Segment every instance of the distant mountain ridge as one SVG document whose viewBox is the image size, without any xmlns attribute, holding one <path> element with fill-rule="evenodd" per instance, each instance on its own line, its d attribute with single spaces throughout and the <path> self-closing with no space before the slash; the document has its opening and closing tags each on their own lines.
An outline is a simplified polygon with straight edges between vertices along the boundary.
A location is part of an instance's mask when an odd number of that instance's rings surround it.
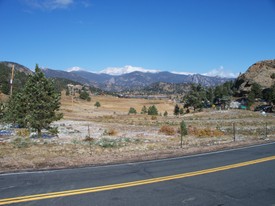
<svg viewBox="0 0 275 206">
<path fill-rule="evenodd" d="M 20 64 L 14 62 L 4 61 L 0 61 L 0 63 L 10 68 L 12 68 L 13 65 L 15 69 L 16 70 L 20 72 L 22 72 L 28 75 L 30 75 L 34 73 L 28 68 Z"/>
<path fill-rule="evenodd" d="M 104 73 L 94 73 L 82 70 L 71 71 L 71 72 L 60 70 L 56 70 L 48 68 L 41 69 L 47 78 L 61 78 L 66 79 L 83 84 L 88 84 L 88 85 L 96 87 L 105 91 L 118 92 L 128 90 L 140 90 L 151 85 L 152 84 L 160 82 L 172 84 L 178 84 L 191 83 L 200 84 L 204 86 L 215 86 L 223 83 L 227 81 L 232 80 L 232 78 L 211 77 L 199 74 L 178 74 L 165 71 L 159 72 L 161 71 L 152 70 L 152 72 L 145 70 L 129 72 L 132 68 L 126 68 L 127 70 L 126 74 L 116 75 L 112 75 Z M 17 63 L 11 62 L 1 62 L 9 67 L 15 64 L 15 69 L 19 69 L 28 75 L 34 73 L 28 68 Z"/>
<path fill-rule="evenodd" d="M 200 84 L 204 86 L 215 86 L 223 83 L 227 81 L 232 80 L 232 78 L 211 77 L 198 74 L 192 74 L 188 75 L 171 73 L 172 72 L 155 72 L 153 73 L 149 72 L 145 72 L 135 71 L 130 73 L 126 73 L 121 75 L 113 75 L 102 73 L 94 73 L 82 70 L 69 72 L 49 69 L 43 69 L 44 74 L 48 77 L 59 77 L 66 78 L 71 80 L 80 82 L 95 86 L 106 91 L 113 91 L 117 92 L 125 90 L 132 90 L 143 89 L 151 84 L 159 82 L 174 83 L 191 83 Z"/>
</svg>

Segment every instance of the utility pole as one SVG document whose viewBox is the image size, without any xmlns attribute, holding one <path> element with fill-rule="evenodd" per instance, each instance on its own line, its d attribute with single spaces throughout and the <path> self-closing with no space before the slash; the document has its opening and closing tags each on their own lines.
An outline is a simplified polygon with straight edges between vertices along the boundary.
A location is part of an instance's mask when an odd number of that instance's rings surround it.
<svg viewBox="0 0 275 206">
<path fill-rule="evenodd" d="M 12 70 L 10 82 L 10 96 L 12 96 L 13 89 L 13 85 L 14 73 L 14 65 L 12 65 Z"/>
</svg>

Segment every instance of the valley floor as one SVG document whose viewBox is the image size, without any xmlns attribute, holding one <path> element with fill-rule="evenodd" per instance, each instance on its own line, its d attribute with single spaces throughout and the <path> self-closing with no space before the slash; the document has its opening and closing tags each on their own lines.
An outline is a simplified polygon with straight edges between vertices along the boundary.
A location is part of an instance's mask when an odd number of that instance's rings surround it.
<svg viewBox="0 0 275 206">
<path fill-rule="evenodd" d="M 41 169 L 72 167 L 79 167 L 89 165 L 102 165 L 180 156 L 184 155 L 218 150 L 275 141 L 275 116 L 271 114 L 265 115 L 256 112 L 240 110 L 230 110 L 220 111 L 209 109 L 202 112 L 186 114 L 181 116 L 173 116 L 173 110 L 176 103 L 166 100 L 124 99 L 105 96 L 93 96 L 91 102 L 77 101 L 71 101 L 70 97 L 63 96 L 61 110 L 64 114 L 64 119 L 54 123 L 59 130 L 58 136 L 39 139 L 22 137 L 26 131 L 18 129 L 13 136 L 0 136 L 0 172 Z M 155 105 L 160 113 L 168 112 L 168 117 L 160 116 L 153 117 L 145 114 L 128 115 L 129 108 L 134 107 L 139 114 L 142 107 Z M 183 137 L 182 148 L 179 126 L 182 119 L 186 123 L 189 134 Z M 97 100 L 102 106 L 97 109 L 94 105 Z"/>
</svg>

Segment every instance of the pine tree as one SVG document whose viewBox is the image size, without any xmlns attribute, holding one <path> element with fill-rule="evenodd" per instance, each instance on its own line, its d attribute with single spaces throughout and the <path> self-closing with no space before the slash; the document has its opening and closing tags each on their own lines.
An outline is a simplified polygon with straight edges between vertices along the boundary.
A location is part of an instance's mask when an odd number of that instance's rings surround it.
<svg viewBox="0 0 275 206">
<path fill-rule="evenodd" d="M 79 97 L 81 98 L 79 99 L 87 100 L 87 101 L 91 100 L 89 93 L 85 90 L 82 90 L 80 93 Z"/>
<path fill-rule="evenodd" d="M 266 101 L 270 103 L 275 104 L 275 84 L 273 84 L 270 88 L 263 90 L 263 97 Z"/>
<path fill-rule="evenodd" d="M 128 114 L 136 114 L 137 112 L 135 108 L 131 107 L 129 110 Z"/>
<path fill-rule="evenodd" d="M 143 106 L 141 112 L 141 114 L 147 114 L 148 112 L 146 106 Z"/>
<path fill-rule="evenodd" d="M 101 106 L 100 102 L 97 101 L 94 105 L 94 106 L 98 107 L 97 108 Z"/>
<path fill-rule="evenodd" d="M 174 108 L 174 115 L 179 115 L 180 109 L 177 103 Z"/>
<path fill-rule="evenodd" d="M 183 119 L 181 123 L 180 122 L 180 127 L 181 141 L 181 146 L 182 148 L 183 140 L 183 136 L 186 136 L 188 133 L 188 131 L 185 123 Z"/>
<path fill-rule="evenodd" d="M 158 111 L 155 105 L 151 106 L 148 108 L 148 115 L 158 115 Z"/>
<path fill-rule="evenodd" d="M 255 98 L 262 98 L 262 90 L 261 86 L 257 83 L 253 83 L 251 88 L 251 92 L 253 92 L 255 96 Z"/>
<path fill-rule="evenodd" d="M 60 94 L 55 92 L 55 89 L 51 80 L 47 79 L 36 64 L 35 74 L 29 77 L 27 82 L 24 87 L 22 91 L 18 92 L 15 96 L 12 96 L 8 105 L 7 119 L 12 122 L 17 123 L 23 126 L 27 126 L 36 129 L 39 138 L 42 136 L 42 129 L 47 129 L 52 122 L 61 119 L 63 115 L 61 113 L 57 113 L 60 107 Z"/>
<path fill-rule="evenodd" d="M 4 121 L 9 122 L 13 124 L 18 124 L 18 126 L 22 127 L 26 127 L 27 125 L 27 121 L 26 123 L 25 119 L 27 115 L 27 101 L 26 97 L 21 90 L 11 96 L 9 100 L 7 105 L 8 105 L 6 110 L 4 114 Z"/>
<path fill-rule="evenodd" d="M 184 109 L 182 108 L 180 108 L 179 113 L 181 115 L 185 114 L 184 113 Z"/>
<path fill-rule="evenodd" d="M 248 103 L 248 104 L 249 109 L 252 105 L 253 103 L 254 105 L 255 99 L 255 93 L 251 91 L 248 95 L 248 99 L 247 97 Z"/>
<path fill-rule="evenodd" d="M 206 92 L 204 88 L 200 85 L 192 85 L 191 88 L 191 92 L 190 90 L 184 98 L 185 103 L 184 106 L 185 108 L 192 107 L 194 108 L 194 111 L 199 108 L 200 109 L 202 109 L 204 105 L 204 101 L 205 102 L 207 101 Z"/>
</svg>

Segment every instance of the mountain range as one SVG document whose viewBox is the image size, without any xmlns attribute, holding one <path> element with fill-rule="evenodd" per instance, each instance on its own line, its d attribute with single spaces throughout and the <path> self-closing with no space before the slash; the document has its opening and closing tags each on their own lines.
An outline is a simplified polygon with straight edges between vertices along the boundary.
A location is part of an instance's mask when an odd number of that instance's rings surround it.
<svg viewBox="0 0 275 206">
<path fill-rule="evenodd" d="M 56 70 L 47 68 L 41 69 L 47 78 L 60 78 L 70 80 L 82 84 L 86 84 L 100 89 L 106 91 L 114 92 L 118 92 L 132 90 L 141 90 L 152 85 L 155 88 L 157 84 L 155 83 L 180 84 L 189 84 L 191 83 L 200 84 L 204 86 L 215 86 L 223 83 L 227 81 L 232 80 L 232 78 L 211 77 L 199 74 L 179 74 L 168 72 L 163 72 L 155 70 L 143 70 L 133 71 L 137 68 L 127 67 L 127 65 L 119 76 L 119 71 L 118 69 L 110 71 L 111 70 L 106 70 L 105 73 L 95 73 L 82 70 L 76 67 L 70 71 Z M 20 64 L 13 62 L 5 62 L 0 62 L 4 65 L 11 68 L 14 64 L 16 72 L 17 71 L 23 72 L 28 75 L 32 73 L 30 69 Z"/>
<path fill-rule="evenodd" d="M 80 70 L 74 70 L 70 72 L 59 70 L 48 69 L 42 69 L 46 77 L 59 77 L 68 79 L 100 88 L 101 89 L 107 91 L 111 91 L 118 92 L 128 90 L 135 90 L 142 89 L 152 84 L 159 82 L 171 83 L 175 84 L 182 83 L 191 83 L 200 84 L 204 86 L 215 86 L 223 83 L 227 81 L 232 80 L 232 78 L 211 77 L 199 74 L 177 74 L 169 72 L 148 72 L 134 71 L 129 73 L 125 73 L 120 75 L 112 75 L 104 73 L 94 73 L 86 71 Z"/>
<path fill-rule="evenodd" d="M 172 94 L 176 91 L 180 91 L 180 93 L 186 93 L 190 88 L 190 84 L 200 84 L 203 86 L 214 86 L 222 84 L 227 81 L 234 80 L 233 78 L 214 77 L 198 74 L 179 74 L 168 72 L 162 72 L 155 70 L 143 70 L 133 71 L 134 68 L 125 66 L 124 70 L 122 72 L 117 68 L 106 69 L 105 73 L 94 73 L 82 70 L 80 68 L 76 67 L 70 71 L 55 70 L 47 68 L 42 70 L 46 77 L 53 78 L 55 79 L 61 89 L 65 87 L 66 83 L 79 84 L 86 84 L 95 89 L 100 89 L 104 91 L 116 92 L 127 91 L 131 90 L 131 92 L 136 91 L 140 93 L 144 92 L 159 93 L 165 93 Z M 237 78 L 235 82 L 235 87 L 240 95 L 249 93 L 254 82 L 258 84 L 264 89 L 268 89 L 275 84 L 275 59 L 272 60 L 265 60 L 257 62 L 248 68 L 248 70 Z M 2 61 L 0 64 L 0 89 L 6 91 L 8 94 L 9 83 L 11 76 L 11 69 L 14 65 L 15 71 L 14 87 L 21 87 L 26 80 L 28 75 L 34 73 L 30 69 L 20 64 L 14 62 Z"/>
</svg>

